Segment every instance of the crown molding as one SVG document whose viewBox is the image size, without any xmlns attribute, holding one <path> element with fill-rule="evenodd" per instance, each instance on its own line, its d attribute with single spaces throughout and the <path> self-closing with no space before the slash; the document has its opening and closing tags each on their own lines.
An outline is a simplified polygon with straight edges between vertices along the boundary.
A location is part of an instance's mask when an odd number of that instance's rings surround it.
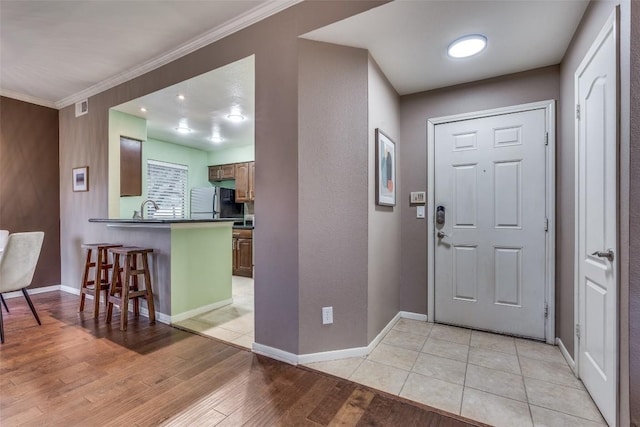
<svg viewBox="0 0 640 427">
<path fill-rule="evenodd" d="M 9 90 L 4 89 L 0 89 L 0 96 L 6 97 L 46 107 L 56 109 L 58 109 L 56 103 L 51 101 L 39 98 L 29 95 L 16 92 Z"/>
<path fill-rule="evenodd" d="M 115 75 L 86 89 L 55 102 L 55 106 L 60 109 L 76 103 L 137 77 L 156 69 L 238 31 L 292 6 L 304 0 L 277 0 L 275 1 L 267 1 L 232 20 L 210 30 L 197 37 L 186 42 L 174 49 L 124 72 Z"/>
</svg>

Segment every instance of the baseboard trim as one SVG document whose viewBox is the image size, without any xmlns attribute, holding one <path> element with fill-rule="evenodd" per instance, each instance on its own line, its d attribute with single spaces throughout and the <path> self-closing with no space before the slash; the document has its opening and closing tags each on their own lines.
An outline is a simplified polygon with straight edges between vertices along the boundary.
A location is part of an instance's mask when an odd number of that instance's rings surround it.
<svg viewBox="0 0 640 427">
<path fill-rule="evenodd" d="M 252 345 L 252 351 L 257 354 L 258 354 L 296 366 L 298 363 L 298 356 L 292 353 L 288 352 L 261 344 L 254 342 Z"/>
<path fill-rule="evenodd" d="M 412 320 L 427 322 L 428 318 L 426 314 L 415 313 L 411 312 L 404 311 L 400 311 L 400 317 Z"/>
<path fill-rule="evenodd" d="M 28 294 L 31 295 L 49 292 L 58 291 L 61 289 L 61 285 L 53 285 L 49 286 L 36 288 L 27 288 Z M 23 297 L 22 291 L 11 291 L 13 292 L 2 293 L 3 298 L 8 299 L 19 297 Z"/>
<path fill-rule="evenodd" d="M 261 344 L 255 342 L 252 348 L 255 353 L 269 357 L 294 365 L 335 360 L 358 357 L 365 357 L 371 353 L 382 340 L 386 334 L 390 331 L 401 318 L 422 321 L 427 321 L 427 315 L 403 311 L 399 311 L 367 346 L 350 348 L 298 355 Z"/>
<path fill-rule="evenodd" d="M 61 291 L 75 295 L 80 295 L 80 289 L 78 288 L 73 287 L 64 285 L 60 285 L 60 289 Z M 87 295 L 88 297 L 92 297 L 91 295 Z"/>
<path fill-rule="evenodd" d="M 53 290 L 58 290 L 75 295 L 80 295 L 80 289 L 78 288 L 63 285 L 59 285 L 56 289 L 50 289 Z M 172 321 L 171 316 L 156 311 L 156 321 L 164 324 L 171 325 Z M 140 315 L 144 317 L 149 317 L 149 312 L 147 308 L 141 305 L 140 310 Z M 85 297 L 90 300 L 93 300 L 94 296 L 86 293 Z M 131 305 L 127 308 L 129 312 L 133 312 L 133 308 Z M 55 286 L 50 288 L 56 288 Z M 17 293 L 20 295 L 22 293 Z"/>
<path fill-rule="evenodd" d="M 575 375 L 577 376 L 575 361 L 574 360 L 570 355 L 565 346 L 560 338 L 556 338 L 556 344 L 559 348 L 563 356 L 574 374 Z"/>
<path fill-rule="evenodd" d="M 224 300 L 195 309 L 184 312 L 174 315 L 170 316 L 170 322 L 173 323 L 181 321 L 196 316 L 205 312 L 217 309 L 223 307 L 227 305 L 232 304 L 233 300 L 232 297 L 228 299 Z"/>
</svg>

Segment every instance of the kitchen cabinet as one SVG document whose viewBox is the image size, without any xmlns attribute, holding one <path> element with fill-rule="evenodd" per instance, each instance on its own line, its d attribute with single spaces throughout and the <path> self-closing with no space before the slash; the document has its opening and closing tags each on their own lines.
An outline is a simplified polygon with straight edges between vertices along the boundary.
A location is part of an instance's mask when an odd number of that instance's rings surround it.
<svg viewBox="0 0 640 427">
<path fill-rule="evenodd" d="M 142 195 L 142 141 L 122 136 L 120 139 L 120 196 L 138 196 Z"/>
<path fill-rule="evenodd" d="M 236 172 L 235 164 L 227 164 L 221 165 L 209 166 L 209 181 L 213 181 L 228 180 L 235 178 L 235 170 Z"/>
<path fill-rule="evenodd" d="M 232 247 L 233 251 L 232 262 L 232 274 L 235 275 L 248 277 L 252 277 L 253 269 L 253 253 L 252 230 L 248 229 L 233 229 L 232 236 Z"/>
<path fill-rule="evenodd" d="M 255 162 L 245 162 L 243 163 L 236 163 L 235 168 L 236 192 L 236 203 L 254 201 L 255 189 L 254 191 L 255 181 Z"/>
</svg>

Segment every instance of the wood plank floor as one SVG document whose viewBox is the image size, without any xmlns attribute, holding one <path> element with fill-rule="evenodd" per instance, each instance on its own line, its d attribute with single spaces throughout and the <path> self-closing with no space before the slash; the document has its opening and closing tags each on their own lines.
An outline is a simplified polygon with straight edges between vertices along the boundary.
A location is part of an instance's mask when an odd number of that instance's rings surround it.
<svg viewBox="0 0 640 427">
<path fill-rule="evenodd" d="M 218 425 L 223 426 L 312 426 L 327 425 L 382 426 L 456 426 L 481 425 L 338 378 L 305 368 L 294 367 L 220 342 L 161 324 L 149 325 L 146 318 L 130 319 L 127 333 L 119 331 L 117 314 L 110 325 L 105 325 L 103 312 L 98 323 L 93 320 L 87 309 L 86 314 L 77 314 L 78 297 L 62 292 L 51 292 L 31 296 L 42 321 L 42 326 L 37 325 L 22 297 L 8 299 L 10 314 L 4 312 L 5 344 L 0 346 L 0 425 L 95 426 L 151 425 L 194 426 Z"/>
</svg>

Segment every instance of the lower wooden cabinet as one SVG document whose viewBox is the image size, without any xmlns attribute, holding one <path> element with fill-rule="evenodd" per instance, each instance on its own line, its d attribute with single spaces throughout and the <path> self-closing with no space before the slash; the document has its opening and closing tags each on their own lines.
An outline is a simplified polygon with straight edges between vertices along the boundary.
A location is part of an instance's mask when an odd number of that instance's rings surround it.
<svg viewBox="0 0 640 427">
<path fill-rule="evenodd" d="M 240 229 L 233 229 L 232 239 L 233 257 L 232 274 L 247 277 L 252 277 L 253 269 L 253 255 L 252 230 Z"/>
</svg>

